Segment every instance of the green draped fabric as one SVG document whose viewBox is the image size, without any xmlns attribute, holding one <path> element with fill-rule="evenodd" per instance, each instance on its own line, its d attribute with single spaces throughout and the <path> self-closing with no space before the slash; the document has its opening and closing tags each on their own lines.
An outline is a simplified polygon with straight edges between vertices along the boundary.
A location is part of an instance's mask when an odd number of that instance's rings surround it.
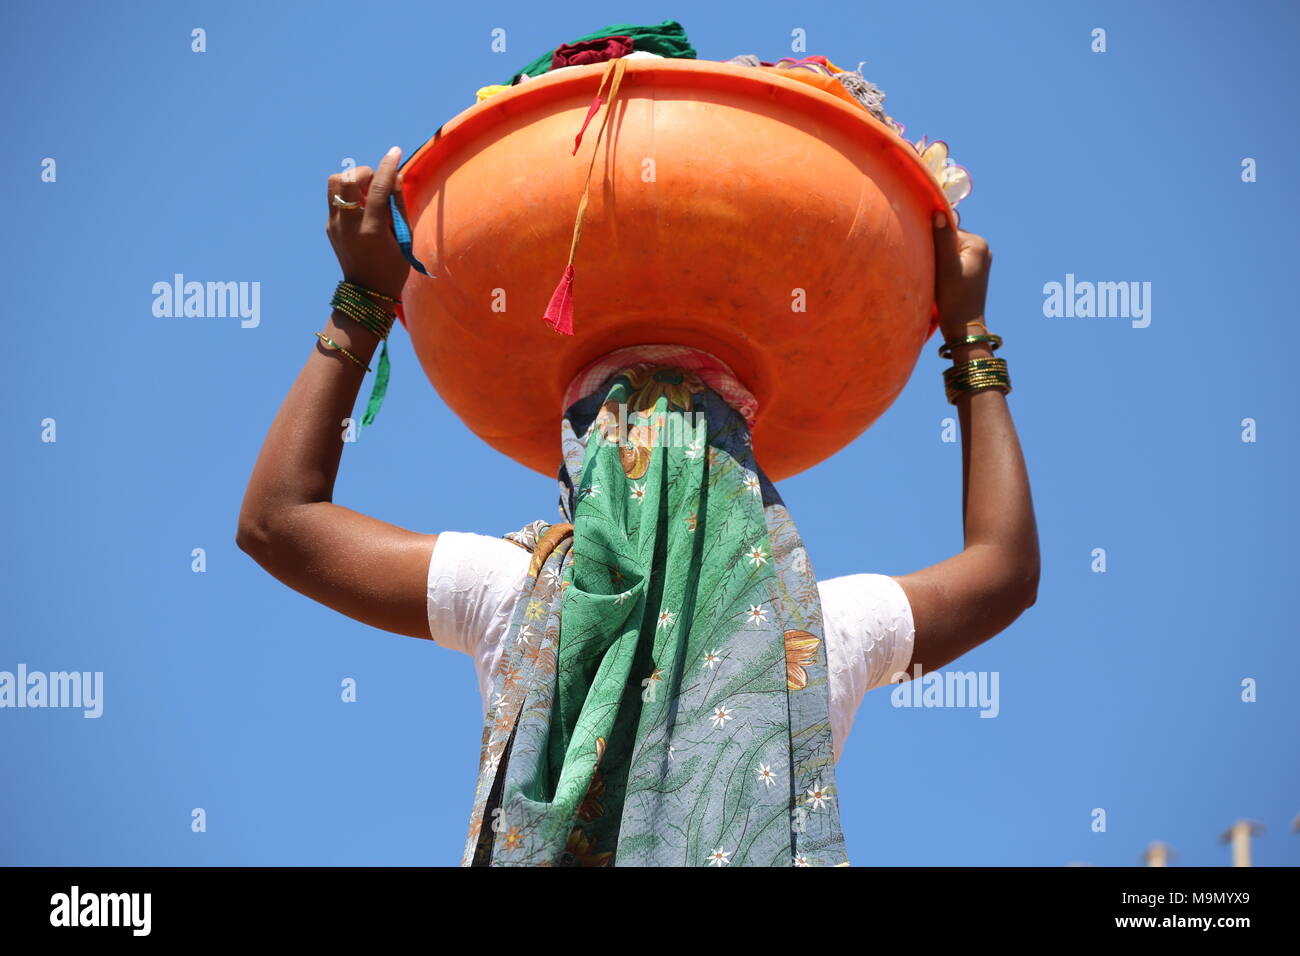
<svg viewBox="0 0 1300 956">
<path fill-rule="evenodd" d="M 604 865 L 771 866 L 847 864 L 836 793 L 820 603 L 815 578 L 796 529 L 774 488 L 754 463 L 746 421 L 692 373 L 638 364 L 611 379 L 602 391 L 574 404 L 564 418 L 561 524 L 537 523 L 509 537 L 534 552 L 525 587 L 496 672 L 484 730 L 479 779 L 464 860 L 465 865 Z"/>
<path fill-rule="evenodd" d="M 665 57 L 682 58 L 697 58 L 697 53 L 690 43 L 681 24 L 671 20 L 666 20 L 659 24 L 651 25 L 615 24 L 577 38 L 568 43 L 576 43 L 613 36 L 628 36 L 632 38 L 633 50 L 655 53 Z M 516 83 L 521 75 L 535 77 L 550 71 L 554 47 L 518 71 L 506 82 L 507 86 Z"/>
</svg>

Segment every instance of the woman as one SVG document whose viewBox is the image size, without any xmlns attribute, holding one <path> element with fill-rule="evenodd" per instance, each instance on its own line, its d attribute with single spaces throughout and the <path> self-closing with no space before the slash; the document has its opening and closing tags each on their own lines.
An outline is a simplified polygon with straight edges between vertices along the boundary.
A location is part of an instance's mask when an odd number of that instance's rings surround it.
<svg viewBox="0 0 1300 956">
<path fill-rule="evenodd" d="M 354 308 L 335 309 L 269 430 L 244 497 L 236 543 L 276 578 L 311 598 L 372 626 L 457 648 L 475 656 L 485 711 L 482 761 L 464 862 L 499 865 L 845 865 L 833 767 L 865 689 L 944 666 L 1004 629 L 1035 601 L 1039 570 L 1037 535 L 1025 465 L 1000 381 L 976 376 L 949 382 L 962 433 L 964 549 L 936 565 L 897 578 L 867 573 L 815 583 L 789 514 L 751 456 L 746 391 L 725 366 L 701 352 L 670 362 L 645 349 L 574 382 L 565 419 L 562 524 L 539 522 L 505 538 L 406 531 L 331 502 L 341 452 L 340 423 L 350 416 L 365 371 L 409 275 L 388 214 L 401 154 L 395 146 L 377 165 L 328 179 L 329 236 L 354 299 L 389 312 L 380 332 Z M 991 257 L 983 239 L 961 231 L 954 241 L 941 214 L 935 216 L 936 300 L 955 369 L 991 355 L 1001 340 L 980 332 Z M 704 429 L 671 448 L 656 440 L 668 419 L 687 412 Z"/>
</svg>

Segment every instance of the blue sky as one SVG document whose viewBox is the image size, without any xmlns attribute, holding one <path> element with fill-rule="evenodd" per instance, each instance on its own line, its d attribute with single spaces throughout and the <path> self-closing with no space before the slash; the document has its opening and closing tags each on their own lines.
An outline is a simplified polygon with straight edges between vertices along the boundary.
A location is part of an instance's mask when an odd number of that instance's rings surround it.
<svg viewBox="0 0 1300 956">
<path fill-rule="evenodd" d="M 837 773 L 850 855 L 856 864 L 1134 865 L 1150 840 L 1169 842 L 1180 865 L 1227 863 L 1218 835 L 1240 817 L 1262 821 L 1256 864 L 1300 864 L 1297 653 L 1293 212 L 1286 171 L 1297 153 L 1293 3 L 1174 4 L 754 3 L 709 6 L 390 3 L 368 8 L 338 3 L 7 3 L 0 17 L 10 226 L 0 236 L 7 277 L 3 505 L 7 534 L 0 669 L 103 671 L 104 715 L 93 721 L 72 710 L 0 709 L 0 864 L 454 864 L 464 841 L 478 749 L 480 707 L 469 658 L 355 623 L 279 585 L 233 545 L 238 504 L 265 430 L 321 327 L 338 270 L 324 235 L 323 180 L 348 157 L 372 164 L 393 143 L 410 152 L 473 97 L 543 51 L 607 23 L 680 18 L 703 58 L 786 55 L 792 28 L 806 30 L 809 51 L 864 68 L 910 133 L 942 136 L 975 179 L 962 224 L 986 236 L 996 254 L 987 313 L 1016 384 L 1010 403 L 1031 470 L 1044 562 L 1038 601 L 1013 627 L 954 666 L 1000 674 L 1001 711 L 895 709 L 883 690 L 866 698 Z M 927 347 L 904 394 L 877 425 L 832 460 L 781 485 L 820 575 L 911 572 L 961 547 L 959 447 L 941 442 L 943 363 Z M 473 437 L 432 392 L 403 334 L 393 335 L 393 381 L 380 418 L 344 456 L 335 501 L 408 528 L 502 533 L 555 513 L 555 484 L 510 462 Z M 198 280 L 261 282 L 261 320 L 155 318 L 151 286 L 179 272 Z M 1151 322 L 1043 316 L 1043 285 L 1070 274 L 1081 280 L 1151 282 Z M 506 28 L 508 52 L 489 51 L 492 28 Z M 192 28 L 207 30 L 207 53 L 190 52 Z M 345 677 L 358 683 L 356 704 L 338 701 Z M 207 811 L 207 832 L 190 832 L 192 808 Z M 1095 27 L 1106 29 L 1107 52 L 1090 52 Z M 191 571 L 192 549 L 206 548 L 207 571 Z M 1242 182 L 1242 159 L 1257 161 L 1257 182 Z M 57 160 L 57 182 L 41 181 L 44 158 Z M 1093 549 L 1106 549 L 1107 572 L 1091 571 Z M 1257 422 L 1257 441 L 1241 441 L 1243 418 Z M 42 420 L 53 418 L 58 441 L 42 442 Z M 1257 701 L 1240 700 L 1245 679 L 1257 681 Z M 1106 810 L 1106 832 L 1092 831 L 1094 807 Z"/>
</svg>

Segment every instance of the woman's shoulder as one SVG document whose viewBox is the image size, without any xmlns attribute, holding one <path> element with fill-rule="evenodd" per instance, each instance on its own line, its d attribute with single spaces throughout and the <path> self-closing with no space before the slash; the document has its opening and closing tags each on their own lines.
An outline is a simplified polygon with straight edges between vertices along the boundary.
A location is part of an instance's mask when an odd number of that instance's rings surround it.
<svg viewBox="0 0 1300 956">
<path fill-rule="evenodd" d="M 437 643 L 470 653 L 487 635 L 495 635 L 508 620 L 511 610 L 523 587 L 533 552 L 519 542 L 500 537 L 468 532 L 441 532 L 431 554 L 427 583 L 427 604 L 431 633 Z"/>
<path fill-rule="evenodd" d="M 886 636 L 910 641 L 913 625 L 910 605 L 902 586 L 895 577 L 881 573 L 856 573 L 817 581 L 822 605 L 824 624 L 828 639 L 850 639 L 868 646 L 876 643 Z"/>
</svg>

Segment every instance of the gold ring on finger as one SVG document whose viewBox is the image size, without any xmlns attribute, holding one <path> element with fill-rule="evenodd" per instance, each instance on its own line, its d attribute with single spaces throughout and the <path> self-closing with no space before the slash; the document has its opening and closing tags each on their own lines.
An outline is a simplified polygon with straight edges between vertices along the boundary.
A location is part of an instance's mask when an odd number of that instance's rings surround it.
<svg viewBox="0 0 1300 956">
<path fill-rule="evenodd" d="M 342 209 L 358 209 L 361 205 L 361 201 L 346 201 L 338 194 L 332 195 L 332 203 L 334 207 Z"/>
</svg>

